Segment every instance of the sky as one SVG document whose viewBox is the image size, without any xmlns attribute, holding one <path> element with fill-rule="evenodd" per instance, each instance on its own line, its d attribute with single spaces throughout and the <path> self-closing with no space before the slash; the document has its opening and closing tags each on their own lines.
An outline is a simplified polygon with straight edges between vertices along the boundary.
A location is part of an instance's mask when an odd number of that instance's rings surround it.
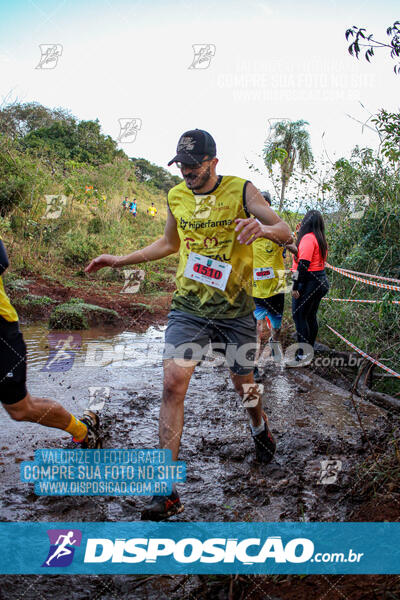
<svg viewBox="0 0 400 600">
<path fill-rule="evenodd" d="M 129 119 L 135 131 L 130 136 L 121 138 L 120 147 L 131 157 L 143 157 L 165 168 L 174 155 L 179 136 L 188 129 L 198 128 L 208 130 L 216 140 L 219 160 L 218 172 L 250 179 L 262 189 L 272 189 L 267 175 L 250 172 L 249 163 L 263 164 L 259 156 L 274 120 L 308 120 L 314 156 L 319 157 L 324 151 L 330 160 L 349 155 L 355 145 L 375 147 L 377 136 L 359 124 L 381 108 L 393 111 L 399 110 L 400 77 L 393 73 L 394 63 L 386 50 L 378 51 L 369 65 L 364 59 L 356 60 L 348 54 L 344 31 L 353 25 L 364 27 L 382 41 L 387 39 L 386 28 L 400 17 L 399 2 L 345 1 L 244 0 L 237 1 L 147 0 L 51 0 L 0 0 L 0 98 L 27 102 L 35 101 L 50 107 L 64 107 L 80 119 L 99 119 L 104 133 L 118 139 L 123 124 Z M 40 63 L 48 45 L 54 46 L 56 58 L 48 63 Z M 199 62 L 199 50 L 208 46 L 210 58 Z M 170 173 L 180 174 L 173 165 Z"/>
</svg>

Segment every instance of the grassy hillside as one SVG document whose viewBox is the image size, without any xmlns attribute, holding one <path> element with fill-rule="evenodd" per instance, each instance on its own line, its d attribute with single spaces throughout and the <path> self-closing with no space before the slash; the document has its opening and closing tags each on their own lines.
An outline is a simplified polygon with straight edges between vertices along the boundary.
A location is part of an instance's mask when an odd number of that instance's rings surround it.
<svg viewBox="0 0 400 600">
<path fill-rule="evenodd" d="M 6 277 L 6 281 L 16 277 L 38 275 L 52 280 L 56 280 L 62 285 L 72 285 L 85 276 L 84 268 L 91 259 L 102 253 L 125 254 L 146 245 L 162 235 L 166 216 L 166 195 L 149 189 L 145 184 L 137 183 L 133 194 L 138 203 L 138 211 L 136 219 L 121 206 L 124 195 L 107 198 L 101 202 L 88 202 L 83 204 L 69 200 L 57 219 L 45 218 L 47 205 L 44 199 L 36 203 L 35 207 L 26 215 L 22 209 L 16 208 L 7 217 L 0 219 L 0 234 L 4 239 L 9 255 L 11 267 Z M 154 263 L 146 263 L 140 266 L 147 272 L 142 290 L 150 291 L 156 288 L 159 282 L 171 280 L 171 268 L 177 263 L 177 257 L 173 256 Z M 105 281 L 115 281 L 121 279 L 121 273 L 106 269 L 97 273 L 96 278 Z M 154 219 L 145 212 L 152 201 L 159 212 Z M 51 193 L 55 194 L 60 190 L 52 189 Z M 134 196 L 128 192 L 129 198 Z"/>
</svg>

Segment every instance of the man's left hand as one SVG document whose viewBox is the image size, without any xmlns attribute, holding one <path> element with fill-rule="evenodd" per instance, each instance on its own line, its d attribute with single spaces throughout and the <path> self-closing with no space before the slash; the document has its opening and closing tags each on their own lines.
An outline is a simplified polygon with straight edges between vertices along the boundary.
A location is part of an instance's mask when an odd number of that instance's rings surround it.
<svg viewBox="0 0 400 600">
<path fill-rule="evenodd" d="M 246 245 L 250 245 L 252 243 L 257 239 L 263 236 L 263 231 L 265 226 L 261 224 L 257 219 L 251 218 L 243 219 L 239 218 L 235 219 L 236 225 L 235 231 L 239 233 L 237 238 L 239 242 Z"/>
</svg>

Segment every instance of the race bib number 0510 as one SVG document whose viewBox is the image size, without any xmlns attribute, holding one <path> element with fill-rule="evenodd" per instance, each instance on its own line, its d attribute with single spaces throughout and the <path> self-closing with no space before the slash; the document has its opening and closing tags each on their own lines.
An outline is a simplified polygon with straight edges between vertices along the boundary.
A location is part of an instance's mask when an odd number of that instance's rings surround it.
<svg viewBox="0 0 400 600">
<path fill-rule="evenodd" d="M 261 280 L 271 279 L 275 277 L 273 268 L 271 267 L 261 267 L 257 268 L 253 268 L 253 277 L 254 281 Z"/>
<path fill-rule="evenodd" d="M 190 252 L 184 273 L 184 276 L 210 286 L 217 288 L 224 291 L 232 268 L 230 264 L 218 261 L 209 257 Z"/>
</svg>

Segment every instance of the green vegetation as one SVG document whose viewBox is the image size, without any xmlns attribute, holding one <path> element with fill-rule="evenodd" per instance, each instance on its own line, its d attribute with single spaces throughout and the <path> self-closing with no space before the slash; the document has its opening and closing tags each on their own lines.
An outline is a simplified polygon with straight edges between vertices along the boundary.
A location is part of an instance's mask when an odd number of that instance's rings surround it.
<svg viewBox="0 0 400 600">
<path fill-rule="evenodd" d="M 338 203 L 342 207 L 336 215 L 327 219 L 328 224 L 327 231 L 330 250 L 328 260 L 333 265 L 359 272 L 382 275 L 396 279 L 400 278 L 400 248 L 399 244 L 400 220 L 400 180 L 398 160 L 388 160 L 381 156 L 375 156 L 370 149 L 355 149 L 350 159 L 342 159 L 336 162 L 333 183 Z M 325 323 L 329 324 L 357 346 L 399 373 L 400 319 L 399 305 L 392 304 L 390 300 L 399 300 L 398 292 L 370 286 L 329 271 L 331 289 L 329 295 L 333 297 L 375 300 L 383 301 L 375 304 L 333 303 L 323 302 L 321 314 Z M 395 392 L 396 384 L 392 377 L 383 377 L 382 369 L 377 369 L 380 381 L 378 388 L 382 391 Z M 324 328 L 324 338 L 333 346 L 337 347 L 342 345 L 333 333 Z M 355 207 L 358 218 L 352 218 L 348 200 L 351 195 L 361 202 Z"/>
<path fill-rule="evenodd" d="M 162 191 L 167 194 L 169 190 L 181 181 L 180 177 L 171 175 L 168 171 L 142 158 L 132 158 L 131 160 L 135 166 L 137 181 L 145 182 L 157 190 Z"/>
<path fill-rule="evenodd" d="M 294 165 L 289 181 L 291 193 L 300 209 L 296 212 L 285 209 L 279 213 L 289 224 L 292 231 L 308 209 L 313 208 L 319 209 L 324 215 L 329 248 L 328 262 L 335 266 L 355 271 L 400 279 L 400 159 L 399 132 L 400 114 L 383 110 L 368 119 L 370 126 L 375 129 L 380 142 L 378 152 L 368 148 L 355 148 L 349 157 L 343 157 L 333 163 L 326 160 L 311 163 L 297 171 Z M 379 301 L 374 303 L 321 302 L 319 339 L 332 347 L 346 351 L 352 350 L 324 325 L 330 325 L 351 342 L 395 371 L 400 372 L 399 356 L 400 338 L 400 308 L 391 301 L 400 299 L 399 292 L 363 284 L 328 269 L 328 275 L 331 285 L 329 296 L 335 298 L 361 299 Z M 280 200 L 279 181 L 271 167 L 275 160 L 281 168 L 288 155 L 283 147 L 283 136 L 279 145 L 278 140 L 271 140 L 263 150 L 268 172 Z M 391 394 L 398 394 L 398 380 L 376 367 L 374 374 L 374 389 Z M 289 305 L 287 316 L 291 324 Z M 265 158 L 268 149 L 270 162 Z M 253 170 L 261 172 L 252 165 Z"/>
<path fill-rule="evenodd" d="M 166 216 L 166 191 L 181 179 L 143 159 L 129 159 L 110 137 L 102 134 L 98 121 L 79 121 L 63 109 L 49 109 L 35 103 L 12 105 L 0 110 L 0 235 L 4 237 L 12 266 L 10 277 L 39 276 L 56 281 L 68 287 L 77 287 L 84 276 L 84 266 L 99 253 L 126 254 L 153 241 L 162 235 Z M 159 288 L 159 282 L 169 284 L 172 279 L 171 269 L 178 259 L 174 256 L 157 263 L 140 265 L 146 272 L 144 288 L 147 292 Z M 107 271 L 96 274 L 96 280 L 107 282 L 124 281 L 124 274 Z M 137 197 L 138 211 L 136 219 L 122 208 L 122 199 Z M 152 201 L 159 211 L 156 218 L 149 217 L 146 212 Z M 53 196 L 51 207 L 46 200 L 46 196 Z"/>
<path fill-rule="evenodd" d="M 76 299 L 67 303 L 57 306 L 53 311 L 50 317 L 49 324 L 50 329 L 75 330 L 80 330 L 87 329 L 91 326 L 102 325 L 112 325 L 117 324 L 120 318 L 116 311 L 89 304 Z"/>
<path fill-rule="evenodd" d="M 22 306 L 27 306 L 32 308 L 37 307 L 49 306 L 57 302 L 46 296 L 40 296 L 33 294 L 28 294 L 23 298 L 19 298 L 15 300 L 13 304 L 17 310 Z"/>
</svg>

